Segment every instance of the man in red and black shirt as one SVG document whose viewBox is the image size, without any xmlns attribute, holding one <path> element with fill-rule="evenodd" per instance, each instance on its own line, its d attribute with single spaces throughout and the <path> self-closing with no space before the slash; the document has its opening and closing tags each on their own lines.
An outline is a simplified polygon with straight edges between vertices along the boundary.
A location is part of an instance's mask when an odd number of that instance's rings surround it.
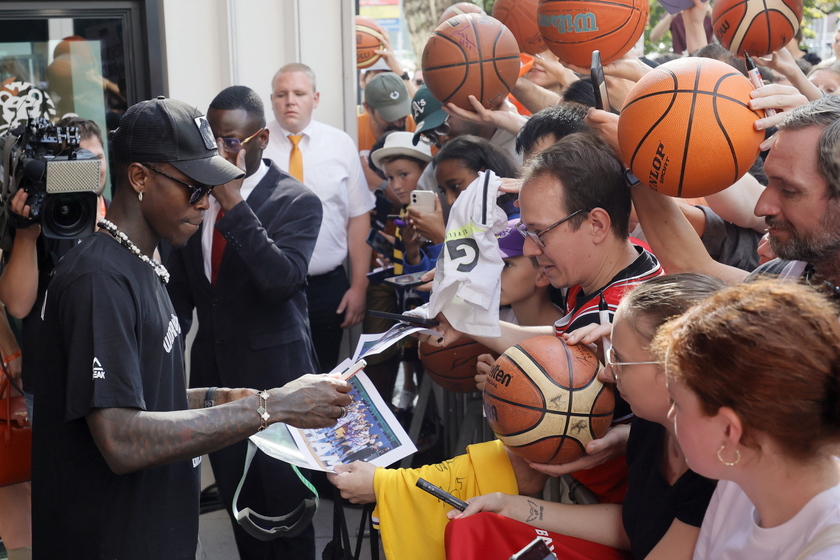
<svg viewBox="0 0 840 560">
<path fill-rule="evenodd" d="M 608 304 L 610 320 L 623 295 L 637 284 L 663 273 L 655 256 L 630 241 L 628 233 L 631 203 L 621 164 L 607 145 L 591 133 L 576 133 L 562 139 L 533 158 L 526 168 L 519 200 L 522 220 L 517 227 L 526 238 L 523 250 L 525 255 L 534 257 L 544 269 L 554 287 L 566 289 L 565 316 L 553 326 L 525 327 L 502 322 L 500 338 L 473 337 L 498 353 L 530 337 L 554 333 L 558 337 L 599 321 L 598 306 L 602 292 Z M 587 470 L 573 473 L 602 501 L 621 502 L 626 484 L 626 466 L 622 455 L 624 438 L 616 437 L 613 445 L 608 445 L 599 453 L 574 462 Z M 428 342 L 440 346 L 446 345 L 463 335 L 450 327 L 442 316 L 441 320 L 442 340 L 430 338 Z M 615 421 L 626 420 L 630 415 L 629 407 L 621 400 L 617 405 Z"/>
</svg>

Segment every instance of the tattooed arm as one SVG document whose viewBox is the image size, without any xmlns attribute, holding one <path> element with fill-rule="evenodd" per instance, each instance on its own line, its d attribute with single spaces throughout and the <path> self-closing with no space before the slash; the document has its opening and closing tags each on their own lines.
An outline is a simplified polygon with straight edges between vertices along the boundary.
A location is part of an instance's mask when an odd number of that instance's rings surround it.
<svg viewBox="0 0 840 560">
<path fill-rule="evenodd" d="M 469 506 L 463 513 L 453 509 L 447 514 L 450 519 L 471 515 L 483 511 L 491 511 L 519 521 L 527 523 L 535 527 L 621 549 L 629 549 L 630 544 L 621 519 L 622 506 L 617 504 L 572 505 L 555 503 L 524 496 L 517 496 L 498 493 L 491 493 L 468 500 Z"/>
<path fill-rule="evenodd" d="M 87 422 L 97 446 L 111 469 L 118 475 L 187 459 L 220 449 L 256 433 L 261 424 L 257 410 L 261 400 L 251 389 L 225 390 L 223 398 L 231 401 L 219 406 L 171 412 L 151 412 L 130 408 L 97 408 L 87 416 Z M 348 406 L 352 400 L 348 393 L 351 387 L 348 383 L 322 375 L 306 375 L 280 388 L 270 390 L 266 405 L 270 416 L 269 423 L 282 422 L 304 428 L 333 426 L 342 412 L 341 406 Z M 203 398 L 204 390 L 190 391 L 190 404 L 195 406 L 197 398 Z M 251 395 L 242 396 L 246 390 Z"/>
</svg>

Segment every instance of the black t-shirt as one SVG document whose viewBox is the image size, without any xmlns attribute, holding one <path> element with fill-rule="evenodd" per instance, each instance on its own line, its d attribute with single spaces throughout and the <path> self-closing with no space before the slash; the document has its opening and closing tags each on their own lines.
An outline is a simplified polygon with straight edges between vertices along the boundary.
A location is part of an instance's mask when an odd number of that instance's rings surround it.
<svg viewBox="0 0 840 560">
<path fill-rule="evenodd" d="M 630 541 L 632 556 L 637 559 L 644 559 L 664 536 L 675 519 L 692 526 L 700 527 L 716 485 L 713 481 L 688 470 L 672 485 L 668 484 L 660 469 L 661 446 L 665 433 L 665 427 L 635 416 L 632 421 L 626 456 L 629 469 L 628 490 L 624 501 L 622 514 L 624 527 Z"/>
<path fill-rule="evenodd" d="M 33 436 L 33 552 L 40 558 L 89 558 L 150 559 L 194 559 L 198 534 L 199 460 L 188 460 L 117 476 L 108 467 L 92 437 L 85 418 L 94 408 L 133 408 L 149 411 L 171 411 L 188 409 L 179 324 L 165 287 L 152 268 L 105 233 L 96 233 L 68 253 L 61 262 L 46 294 L 41 349 L 36 360 L 40 378 L 36 391 Z"/>
</svg>

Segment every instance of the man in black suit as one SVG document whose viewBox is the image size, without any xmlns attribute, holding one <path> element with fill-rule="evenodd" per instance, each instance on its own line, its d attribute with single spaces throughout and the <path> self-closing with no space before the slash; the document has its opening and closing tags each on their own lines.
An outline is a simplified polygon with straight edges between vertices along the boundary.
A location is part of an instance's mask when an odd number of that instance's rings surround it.
<svg viewBox="0 0 840 560">
<path fill-rule="evenodd" d="M 222 91 L 211 103 L 207 117 L 222 156 L 246 171 L 246 176 L 215 188 L 200 230 L 183 248 L 174 251 L 168 262 L 171 278 L 169 291 L 185 335 L 190 329 L 193 309 L 197 309 L 198 331 L 191 351 L 190 386 L 245 386 L 259 389 L 280 386 L 306 372 L 316 372 L 317 363 L 310 335 L 305 292 L 307 268 L 321 224 L 322 210 L 319 198 L 301 183 L 261 156 L 269 138 L 262 101 L 252 89 L 235 85 Z M 257 452 L 237 506 L 248 507 L 264 515 L 279 516 L 293 510 L 308 493 L 289 466 Z M 314 558 L 314 532 L 311 526 L 299 536 L 263 542 L 247 534 L 232 517 L 234 531 L 241 558 Z M 242 442 L 209 455 L 222 500 L 230 513 L 234 493 L 243 471 L 247 442 Z"/>
</svg>

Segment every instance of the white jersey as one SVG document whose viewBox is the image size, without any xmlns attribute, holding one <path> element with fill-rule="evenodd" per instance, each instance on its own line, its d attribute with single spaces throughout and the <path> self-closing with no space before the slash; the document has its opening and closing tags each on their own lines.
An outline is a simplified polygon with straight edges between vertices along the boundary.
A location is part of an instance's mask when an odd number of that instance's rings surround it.
<svg viewBox="0 0 840 560">
<path fill-rule="evenodd" d="M 441 311 L 455 329 L 470 335 L 493 337 L 500 337 L 499 318 L 500 280 L 503 263 L 495 236 L 506 228 L 508 219 L 504 211 L 495 204 L 501 182 L 492 171 L 480 172 L 478 178 L 461 193 L 451 208 L 443 247 L 437 262 L 434 282 L 429 304 L 429 316 L 433 317 Z"/>
</svg>

